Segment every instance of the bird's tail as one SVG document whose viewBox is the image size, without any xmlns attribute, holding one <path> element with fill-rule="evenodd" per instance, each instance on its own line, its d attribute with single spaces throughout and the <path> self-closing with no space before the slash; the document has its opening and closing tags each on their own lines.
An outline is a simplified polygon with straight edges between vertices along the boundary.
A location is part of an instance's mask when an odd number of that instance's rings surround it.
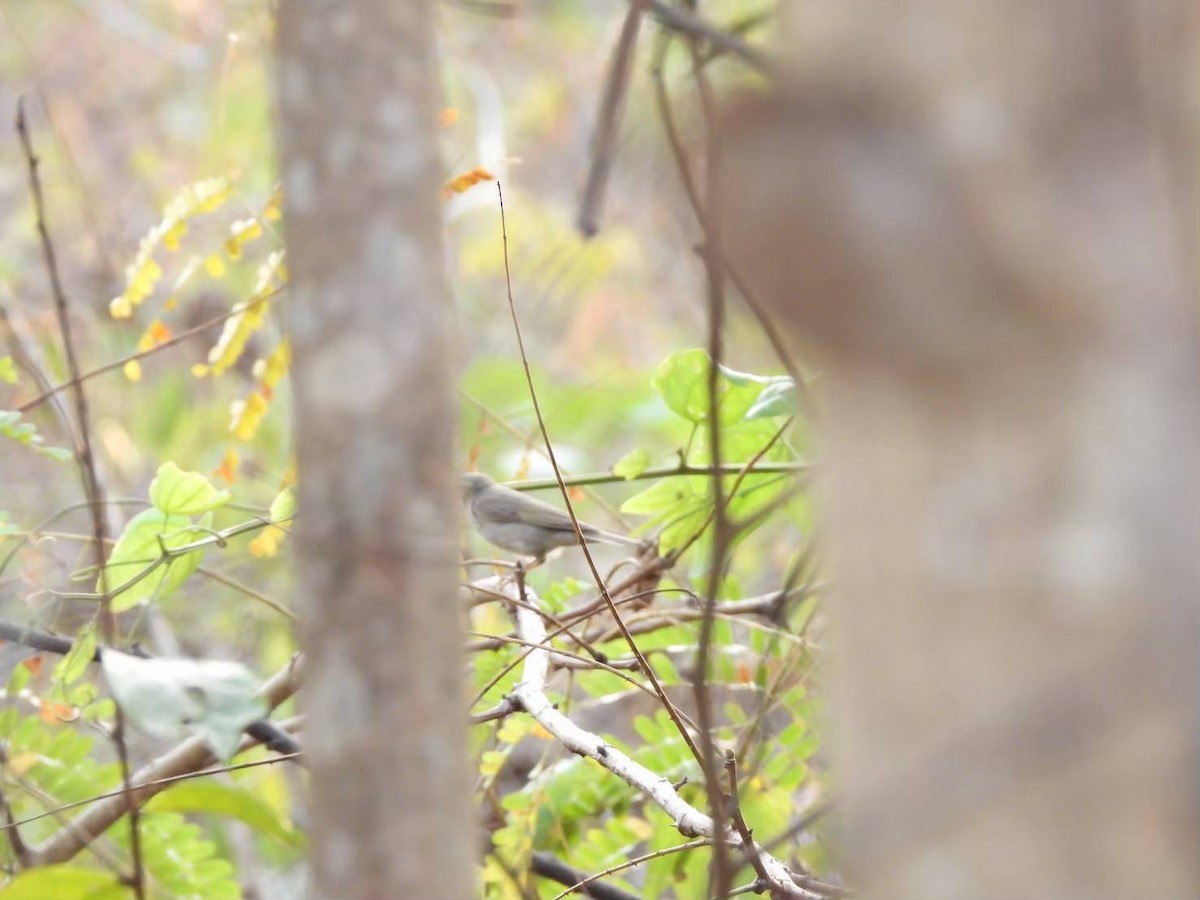
<svg viewBox="0 0 1200 900">
<path fill-rule="evenodd" d="M 644 542 L 640 540 L 592 526 L 583 529 L 584 538 L 591 541 L 630 547 L 642 547 Z"/>
</svg>

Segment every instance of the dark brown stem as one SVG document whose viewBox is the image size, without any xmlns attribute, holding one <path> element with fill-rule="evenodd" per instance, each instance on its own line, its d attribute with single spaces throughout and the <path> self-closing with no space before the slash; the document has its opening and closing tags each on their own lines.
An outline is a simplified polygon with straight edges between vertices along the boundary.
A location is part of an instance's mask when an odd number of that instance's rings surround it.
<svg viewBox="0 0 1200 900">
<path fill-rule="evenodd" d="M 775 68 L 774 63 L 766 54 L 748 44 L 735 34 L 717 28 L 691 10 L 670 5 L 664 0 L 650 0 L 648 10 L 664 28 L 709 43 L 714 50 L 736 55 L 752 67 L 765 74 L 772 74 Z"/>
<path fill-rule="evenodd" d="M 708 681 L 715 623 L 716 602 L 733 538 L 722 477 L 715 477 L 710 480 L 713 496 L 711 558 L 693 676 L 693 688 L 700 731 L 702 758 L 710 816 L 718 823 L 726 822 L 724 797 L 720 787 L 713 739 L 714 717 Z M 723 334 L 725 318 L 725 283 L 717 216 L 711 216 L 700 224 L 706 234 L 702 255 L 705 272 L 708 319 L 708 349 L 710 360 L 708 375 L 708 440 L 711 464 L 719 470 L 723 461 L 720 410 L 720 367 L 723 356 Z M 707 209 L 711 214 L 715 194 L 712 183 L 718 160 L 718 134 L 713 120 L 711 88 L 699 59 L 699 47 L 692 37 L 689 42 L 707 133 L 705 166 L 708 174 Z M 734 872 L 723 830 L 719 828 L 715 831 L 713 866 L 714 896 L 724 899 L 732 885 Z"/>
<path fill-rule="evenodd" d="M 76 422 L 75 448 L 85 495 L 91 505 L 95 560 L 98 567 L 101 593 L 106 592 L 105 573 L 107 526 L 103 506 L 104 495 L 98 476 L 90 439 L 88 402 L 80 380 L 80 369 L 72 336 L 68 304 L 59 273 L 55 249 L 49 232 L 41 183 L 38 171 L 38 160 L 31 140 L 22 97 L 18 100 L 15 126 L 26 158 L 36 221 L 68 370 Z M 124 716 L 118 707 L 112 736 L 120 765 L 123 785 L 129 805 L 132 872 L 127 880 L 137 900 L 144 900 L 146 894 L 140 835 L 140 810 L 134 802 L 130 786 L 130 768 L 128 748 L 125 740 Z M 115 641 L 115 623 L 109 602 L 105 601 L 98 606 L 97 617 L 106 643 L 111 644 Z"/>
<path fill-rule="evenodd" d="M 725 751 L 724 765 L 729 781 L 728 809 L 731 821 L 741 840 L 746 857 L 762 884 L 769 884 L 769 876 L 765 869 L 760 854 L 760 849 L 753 839 L 752 832 L 745 820 L 740 808 L 740 804 L 736 757 L 730 749 Z"/>
<path fill-rule="evenodd" d="M 577 223 L 580 231 L 585 237 L 592 237 L 599 231 L 599 221 L 603 208 L 605 193 L 614 158 L 619 127 L 629 82 L 640 23 L 648 0 L 632 0 L 612 55 L 612 63 L 602 99 L 593 140 L 592 160 L 584 190 Z"/>
<path fill-rule="evenodd" d="M 589 876 L 579 870 L 573 868 L 547 852 L 541 851 L 531 854 L 531 869 L 535 874 L 566 886 L 571 887 L 584 883 L 579 889 L 580 895 L 602 900 L 640 900 L 639 896 L 601 882 L 588 880 Z"/>
</svg>

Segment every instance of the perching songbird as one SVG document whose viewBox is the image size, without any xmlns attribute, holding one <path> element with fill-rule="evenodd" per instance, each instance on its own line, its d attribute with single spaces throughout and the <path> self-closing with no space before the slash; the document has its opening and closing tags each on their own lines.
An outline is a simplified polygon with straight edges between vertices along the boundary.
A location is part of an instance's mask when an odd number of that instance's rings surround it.
<svg viewBox="0 0 1200 900">
<path fill-rule="evenodd" d="M 496 483 L 486 474 L 475 472 L 462 475 L 464 497 L 470 522 L 487 541 L 505 550 L 535 557 L 540 563 L 551 550 L 577 544 L 577 536 L 569 515 L 561 509 Z M 586 540 L 632 547 L 643 546 L 638 540 L 580 522 L 580 530 Z"/>
</svg>

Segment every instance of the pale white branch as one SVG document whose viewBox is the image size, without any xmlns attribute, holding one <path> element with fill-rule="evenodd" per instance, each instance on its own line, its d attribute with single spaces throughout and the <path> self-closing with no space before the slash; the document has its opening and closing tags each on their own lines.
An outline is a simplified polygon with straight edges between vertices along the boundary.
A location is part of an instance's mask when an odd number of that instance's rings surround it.
<svg viewBox="0 0 1200 900">
<path fill-rule="evenodd" d="M 679 831 L 686 837 L 715 837 L 717 827 L 711 818 L 684 801 L 668 779 L 641 765 L 597 735 L 578 726 L 568 717 L 557 710 L 546 694 L 546 681 L 550 667 L 550 651 L 534 648 L 526 658 L 521 680 L 508 696 L 567 749 L 578 755 L 590 758 L 649 798 L 671 817 Z M 798 885 L 786 864 L 756 844 L 761 859 L 769 880 L 768 889 L 772 897 L 812 899 L 823 896 L 805 890 Z M 548 637 L 543 618 L 534 610 L 539 602 L 535 593 L 526 586 L 523 599 L 526 605 L 514 607 L 518 636 L 531 645 L 542 645 Z M 518 600 L 522 599 L 514 579 L 492 577 L 478 583 L 479 587 Z M 733 828 L 725 825 L 724 840 L 732 848 L 742 848 L 742 840 Z"/>
</svg>

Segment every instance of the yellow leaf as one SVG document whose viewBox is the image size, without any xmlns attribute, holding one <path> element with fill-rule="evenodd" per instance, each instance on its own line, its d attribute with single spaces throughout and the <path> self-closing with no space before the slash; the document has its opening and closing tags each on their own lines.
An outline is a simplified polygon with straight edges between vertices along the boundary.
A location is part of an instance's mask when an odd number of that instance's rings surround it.
<svg viewBox="0 0 1200 900">
<path fill-rule="evenodd" d="M 197 363 L 191 367 L 190 371 L 193 376 L 197 378 L 201 378 L 206 377 L 209 373 L 209 367 L 203 363 Z"/>
<path fill-rule="evenodd" d="M 229 429 L 238 440 L 247 441 L 252 439 L 263 417 L 269 409 L 268 400 L 260 393 L 254 390 L 245 401 L 237 401 L 231 405 L 231 421 Z"/>
<path fill-rule="evenodd" d="M 205 261 L 205 268 L 208 275 L 214 278 L 221 278 L 224 274 L 226 270 L 225 264 L 222 258 L 217 254 L 212 254 Z"/>
<path fill-rule="evenodd" d="M 11 774 L 18 777 L 22 776 L 26 773 L 42 760 L 41 755 L 35 752 L 29 751 L 13 755 L 8 761 L 7 768 Z"/>
<path fill-rule="evenodd" d="M 283 530 L 275 526 L 268 526 L 261 534 L 249 543 L 248 548 L 251 556 L 258 558 L 276 556 L 286 534 Z"/>
<path fill-rule="evenodd" d="M 169 251 L 178 251 L 180 239 L 187 231 L 187 225 L 186 221 L 180 220 L 171 225 L 165 232 L 162 237 L 162 243 Z"/>
<path fill-rule="evenodd" d="M 246 244 L 262 235 L 263 231 L 262 226 L 256 218 L 234 221 L 231 226 L 231 235 L 225 245 L 227 251 L 232 258 L 237 258 L 241 253 L 241 248 Z"/>
<path fill-rule="evenodd" d="M 271 221 L 277 221 L 281 219 L 282 215 L 282 206 L 283 194 L 282 187 L 277 187 L 264 206 L 261 214 L 262 218 Z"/>
<path fill-rule="evenodd" d="M 128 360 L 123 367 L 123 372 L 125 376 L 129 381 L 134 382 L 140 381 L 142 374 L 142 370 L 138 360 Z"/>
<path fill-rule="evenodd" d="M 291 356 L 290 341 L 284 337 L 266 360 L 260 360 L 256 366 L 255 377 L 260 380 L 262 387 L 269 389 L 275 388 L 287 373 L 290 366 Z"/>
<path fill-rule="evenodd" d="M 251 301 L 235 304 L 235 314 L 226 320 L 221 334 L 216 344 L 209 352 L 208 360 L 214 375 L 220 375 L 239 360 L 250 336 L 263 325 L 270 305 L 267 299 L 275 290 L 275 280 L 282 278 L 283 258 L 282 250 L 271 253 L 259 270 L 257 284 Z"/>
<path fill-rule="evenodd" d="M 125 295 L 121 295 L 110 301 L 109 308 L 110 315 L 114 320 L 127 319 L 131 317 L 133 309 L 130 300 Z"/>
</svg>

